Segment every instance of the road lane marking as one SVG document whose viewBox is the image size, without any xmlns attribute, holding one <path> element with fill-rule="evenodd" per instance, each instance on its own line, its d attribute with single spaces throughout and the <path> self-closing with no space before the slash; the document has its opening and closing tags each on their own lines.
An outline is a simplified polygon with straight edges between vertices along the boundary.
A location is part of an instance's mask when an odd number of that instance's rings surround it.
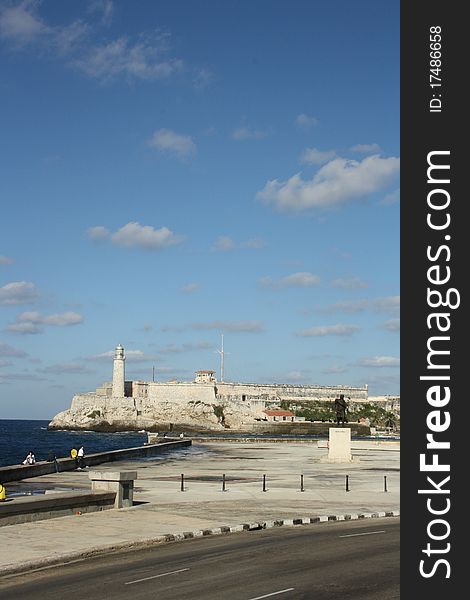
<svg viewBox="0 0 470 600">
<path fill-rule="evenodd" d="M 188 568 L 184 568 L 182 569 L 181 569 L 156 575 L 128 582 L 123 583 L 127 585 L 133 584 L 165 576 L 191 570 Z"/>
<path fill-rule="evenodd" d="M 380 531 L 367 532 L 352 534 L 342 535 L 338 536 L 341 538 L 358 536 L 369 535 L 381 533 L 385 533 L 387 531 L 383 530 L 378 530 Z"/>
<path fill-rule="evenodd" d="M 285 593 L 291 591 L 292 591 L 296 588 L 289 588 L 287 589 L 278 591 L 264 595 L 249 599 L 250 600 L 259 600 L 270 597 L 280 594 Z"/>
</svg>

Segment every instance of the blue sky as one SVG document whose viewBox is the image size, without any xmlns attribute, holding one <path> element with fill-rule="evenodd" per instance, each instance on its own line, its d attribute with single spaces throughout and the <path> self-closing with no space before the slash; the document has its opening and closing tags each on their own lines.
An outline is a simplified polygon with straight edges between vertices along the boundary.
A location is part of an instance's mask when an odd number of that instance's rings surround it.
<svg viewBox="0 0 470 600">
<path fill-rule="evenodd" d="M 220 375 L 220 342 L 224 335 L 226 381 L 369 385 L 370 395 L 399 394 L 399 2 L 293 0 L 219 1 L 216 0 L 0 1 L 0 191 L 2 214 L 0 249 L 0 418 L 49 418 L 68 407 L 73 393 L 90 390 L 111 377 L 111 352 L 119 342 L 127 349 L 126 378 L 156 380 L 192 380 L 197 369 L 212 368 Z"/>
</svg>

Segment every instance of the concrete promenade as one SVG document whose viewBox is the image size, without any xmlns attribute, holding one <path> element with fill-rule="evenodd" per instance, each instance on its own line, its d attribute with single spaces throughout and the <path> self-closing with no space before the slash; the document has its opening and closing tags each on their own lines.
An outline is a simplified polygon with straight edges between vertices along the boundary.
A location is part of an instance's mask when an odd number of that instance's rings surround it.
<svg viewBox="0 0 470 600">
<path fill-rule="evenodd" d="M 102 470 L 137 470 L 138 478 L 135 483 L 133 507 L 0 527 L 2 547 L 8 551 L 0 553 L 0 576 L 61 563 L 123 548 L 140 547 L 188 537 L 242 530 L 248 527 L 273 526 L 275 520 L 285 520 L 283 525 L 293 525 L 292 519 L 333 519 L 366 517 L 376 514 L 399 515 L 399 485 L 400 451 L 399 442 L 373 441 L 352 441 L 353 463 L 334 464 L 319 462 L 328 451 L 315 443 L 264 443 L 260 442 L 198 443 L 158 459 L 115 462 L 111 466 L 103 465 Z M 22 486 L 45 490 L 51 494 L 62 491 L 91 489 L 87 470 L 45 475 L 21 482 Z M 181 491 L 181 474 L 184 474 L 184 491 Z M 222 478 L 224 473 L 226 482 L 224 492 Z M 304 491 L 300 491 L 302 473 Z M 263 492 L 263 474 L 266 478 Z"/>
</svg>

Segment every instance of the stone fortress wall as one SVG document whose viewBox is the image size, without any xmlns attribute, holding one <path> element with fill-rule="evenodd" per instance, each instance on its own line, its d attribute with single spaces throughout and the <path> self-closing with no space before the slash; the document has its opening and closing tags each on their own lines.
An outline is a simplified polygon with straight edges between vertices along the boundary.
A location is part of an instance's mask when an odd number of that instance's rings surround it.
<svg viewBox="0 0 470 600">
<path fill-rule="evenodd" d="M 211 429 L 238 428 L 251 424 L 265 417 L 263 412 L 268 406 L 278 405 L 284 400 L 301 402 L 319 400 L 333 401 L 340 394 L 344 394 L 349 403 L 368 401 L 368 387 L 303 385 L 220 382 L 215 379 L 213 371 L 197 371 L 195 381 L 185 382 L 125 381 L 125 358 L 123 346 L 117 346 L 113 366 L 113 381 L 104 383 L 93 392 L 79 394 L 73 397 L 70 409 L 56 415 L 49 426 L 55 428 L 126 429 L 142 429 L 155 430 L 161 424 L 170 423 Z"/>
</svg>

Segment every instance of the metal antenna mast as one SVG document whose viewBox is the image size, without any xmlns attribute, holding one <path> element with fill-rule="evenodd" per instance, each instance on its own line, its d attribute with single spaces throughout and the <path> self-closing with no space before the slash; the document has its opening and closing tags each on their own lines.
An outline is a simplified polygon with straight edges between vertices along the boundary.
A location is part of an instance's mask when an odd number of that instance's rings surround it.
<svg viewBox="0 0 470 600">
<path fill-rule="evenodd" d="M 224 380 L 224 355 L 223 334 L 221 334 L 221 350 L 216 351 L 220 354 L 221 358 L 221 366 L 220 370 L 221 376 L 221 382 L 225 381 Z"/>
</svg>

